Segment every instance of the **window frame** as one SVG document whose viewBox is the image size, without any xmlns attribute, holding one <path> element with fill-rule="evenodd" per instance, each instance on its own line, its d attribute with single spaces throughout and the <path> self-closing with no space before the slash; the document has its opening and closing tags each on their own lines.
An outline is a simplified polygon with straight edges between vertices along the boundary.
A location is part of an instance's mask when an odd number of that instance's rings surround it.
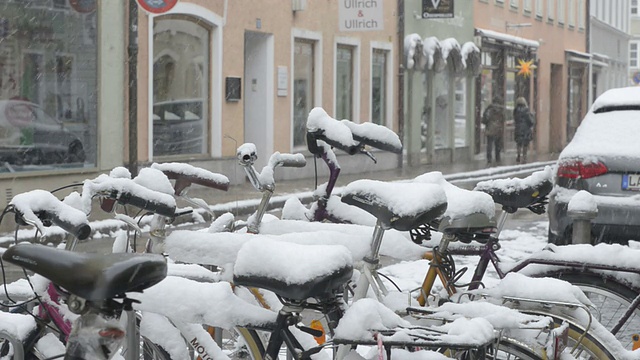
<svg viewBox="0 0 640 360">
<path fill-rule="evenodd" d="M 628 60 L 630 69 L 639 69 L 640 67 L 640 59 L 638 55 L 639 54 L 640 46 L 640 40 L 633 40 L 629 41 L 629 58 Z M 633 51 L 635 54 L 635 58 L 631 56 Z M 635 46 L 635 50 L 630 49 L 633 46 Z M 632 65 L 632 62 L 635 62 L 635 65 Z"/>
<path fill-rule="evenodd" d="M 393 43 L 371 41 L 370 45 L 371 49 L 370 50 L 370 84 L 371 84 L 369 93 L 370 97 L 369 105 L 370 113 L 369 115 L 370 121 L 373 121 L 372 117 L 373 97 L 372 85 L 373 83 L 373 55 L 375 51 L 384 51 L 386 56 L 385 61 L 385 90 L 386 94 L 385 99 L 385 103 L 384 120 L 382 124 L 392 129 L 393 124 L 392 120 L 394 111 L 393 90 L 394 89 L 393 72 L 394 67 L 393 62 L 394 57 L 393 52 Z"/>
<path fill-rule="evenodd" d="M 353 84 L 361 84 L 361 54 L 361 43 L 360 38 L 344 37 L 336 37 L 334 41 L 333 52 L 333 115 L 335 116 L 337 109 L 337 52 L 339 46 L 348 46 L 353 48 L 352 69 L 353 74 L 352 79 Z M 360 119 L 361 93 L 360 86 L 353 86 L 351 95 L 352 97 L 352 112 L 350 120 L 356 123 L 360 123 Z"/>
<path fill-rule="evenodd" d="M 556 12 L 556 20 L 558 25 L 563 27 L 566 21 L 565 16 L 566 18 L 566 9 L 565 5 L 566 5 L 564 0 L 556 0 L 557 11 Z"/>
<path fill-rule="evenodd" d="M 543 1 L 544 0 L 536 0 L 536 4 L 535 17 L 537 20 L 542 20 L 544 16 Z"/>
<path fill-rule="evenodd" d="M 638 1 L 638 0 L 631 0 L 630 2 L 630 6 L 629 10 L 630 12 L 630 16 L 635 17 L 636 17 L 640 16 L 639 12 Z M 635 5 L 634 6 L 634 1 L 635 1 Z M 634 12 L 635 9 L 635 14 Z"/>
<path fill-rule="evenodd" d="M 217 158 L 222 157 L 222 111 L 224 94 L 222 88 L 224 81 L 213 81 L 223 78 L 222 65 L 222 47 L 223 43 L 222 30 L 224 22 L 222 17 L 199 5 L 179 1 L 172 9 L 162 14 L 148 14 L 148 50 L 148 54 L 153 54 L 153 48 L 154 22 L 156 17 L 175 15 L 194 18 L 209 27 L 209 77 L 208 81 L 209 90 L 207 134 L 207 151 L 202 154 L 203 158 L 207 156 Z M 148 158 L 152 162 L 154 158 L 153 149 L 153 96 L 148 96 Z M 153 90 L 153 70 L 154 56 L 148 56 L 148 89 Z"/>
</svg>

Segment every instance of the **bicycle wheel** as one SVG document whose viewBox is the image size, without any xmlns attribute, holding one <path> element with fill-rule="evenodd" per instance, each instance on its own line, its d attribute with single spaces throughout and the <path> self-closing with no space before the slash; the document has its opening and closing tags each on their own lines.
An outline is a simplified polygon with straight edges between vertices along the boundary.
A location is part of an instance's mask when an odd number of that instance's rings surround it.
<svg viewBox="0 0 640 360">
<path fill-rule="evenodd" d="M 638 296 L 638 292 L 627 286 L 621 284 L 614 279 L 606 278 L 602 275 L 574 271 L 576 272 L 565 272 L 548 275 L 568 282 L 579 287 L 596 307 L 598 311 L 593 314 L 597 319 L 607 330 L 611 330 L 623 316 L 632 301 Z M 632 350 L 632 336 L 640 331 L 640 309 L 635 309 L 615 336 L 625 349 Z"/>
<path fill-rule="evenodd" d="M 0 360 L 24 359 L 24 352 L 22 343 L 17 339 L 9 334 L 2 331 L 0 331 Z"/>
<path fill-rule="evenodd" d="M 232 359 L 241 359 L 262 360 L 265 352 L 264 343 L 260 335 L 255 330 L 238 327 L 230 330 L 217 328 L 210 328 L 208 329 L 214 338 L 216 337 L 215 332 L 218 331 L 222 331 L 221 339 L 219 338 L 221 350 Z"/>
<path fill-rule="evenodd" d="M 141 343 L 140 354 L 139 358 L 142 360 L 171 360 L 170 355 L 161 347 L 148 339 L 144 337 L 141 337 Z"/>
<path fill-rule="evenodd" d="M 530 347 L 524 343 L 514 339 L 504 337 L 500 339 L 497 347 L 495 346 L 491 347 L 486 354 L 486 358 L 490 359 L 513 360 L 519 359 L 526 360 L 541 360 L 545 358 L 542 354 L 538 354 Z"/>
</svg>

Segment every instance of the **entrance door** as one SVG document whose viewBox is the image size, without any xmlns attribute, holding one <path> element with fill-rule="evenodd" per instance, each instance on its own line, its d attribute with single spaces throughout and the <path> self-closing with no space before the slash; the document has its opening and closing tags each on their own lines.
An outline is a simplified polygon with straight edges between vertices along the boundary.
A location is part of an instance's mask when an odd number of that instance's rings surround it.
<svg viewBox="0 0 640 360">
<path fill-rule="evenodd" d="M 255 144 L 258 152 L 258 159 L 255 167 L 260 170 L 266 163 L 273 150 L 273 92 L 274 84 L 273 35 L 255 32 L 245 32 L 244 51 L 244 142 L 250 142 Z"/>
</svg>

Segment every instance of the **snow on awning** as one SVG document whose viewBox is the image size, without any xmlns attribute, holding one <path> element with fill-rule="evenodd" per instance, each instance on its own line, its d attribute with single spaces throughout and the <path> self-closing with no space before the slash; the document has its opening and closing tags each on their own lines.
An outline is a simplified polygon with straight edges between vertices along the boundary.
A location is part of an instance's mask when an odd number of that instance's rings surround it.
<svg viewBox="0 0 640 360">
<path fill-rule="evenodd" d="M 566 57 L 568 61 L 587 63 L 591 62 L 592 55 L 591 54 L 575 50 L 565 50 Z"/>
<path fill-rule="evenodd" d="M 461 45 L 455 38 L 449 38 L 441 41 L 434 37 L 428 37 L 421 39 L 420 35 L 414 33 L 406 36 L 404 40 L 404 45 L 405 65 L 407 69 L 418 70 L 422 71 L 429 70 L 440 72 L 447 68 L 450 63 L 452 70 L 456 73 L 461 73 L 466 69 L 471 76 L 477 75 L 477 71 L 480 60 L 480 50 L 472 42 L 468 42 Z"/>
<path fill-rule="evenodd" d="M 495 40 L 511 44 L 534 48 L 538 48 L 540 44 L 538 41 L 528 39 L 516 36 L 495 31 L 491 30 L 476 28 L 476 34 L 486 38 Z"/>
</svg>

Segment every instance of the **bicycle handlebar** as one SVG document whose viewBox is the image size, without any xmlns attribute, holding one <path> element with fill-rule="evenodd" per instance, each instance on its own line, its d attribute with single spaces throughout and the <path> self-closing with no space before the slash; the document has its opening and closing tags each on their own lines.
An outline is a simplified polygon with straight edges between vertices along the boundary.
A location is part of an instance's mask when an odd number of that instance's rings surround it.
<svg viewBox="0 0 640 360">
<path fill-rule="evenodd" d="M 133 194 L 129 192 L 120 192 L 117 190 L 111 190 L 107 197 L 114 201 L 110 202 L 104 201 L 103 204 L 102 209 L 110 213 L 113 209 L 113 205 L 117 202 L 124 205 L 132 205 L 141 209 L 160 215 L 168 217 L 174 217 L 176 212 L 176 207 L 156 201 L 144 198 Z"/>
<path fill-rule="evenodd" d="M 224 191 L 228 191 L 230 182 L 226 176 L 216 173 L 185 163 L 155 163 L 150 166 L 151 168 L 162 171 L 170 180 L 176 180 L 174 186 L 175 194 L 179 195 L 192 184 L 195 184 L 207 187 Z"/>
<path fill-rule="evenodd" d="M 303 154 L 295 154 L 283 153 L 275 152 L 270 158 L 270 164 L 274 163 L 272 167 L 274 168 L 279 166 L 284 167 L 298 167 L 298 168 L 306 166 L 306 160 Z"/>
<path fill-rule="evenodd" d="M 53 223 L 80 240 L 85 240 L 91 233 L 91 228 L 85 214 L 81 211 L 61 201 L 48 191 L 42 190 L 34 190 L 29 192 L 16 195 L 10 203 L 13 207 L 15 213 L 16 223 L 23 225 L 33 225 L 43 231 L 42 227 L 48 227 Z"/>
</svg>

